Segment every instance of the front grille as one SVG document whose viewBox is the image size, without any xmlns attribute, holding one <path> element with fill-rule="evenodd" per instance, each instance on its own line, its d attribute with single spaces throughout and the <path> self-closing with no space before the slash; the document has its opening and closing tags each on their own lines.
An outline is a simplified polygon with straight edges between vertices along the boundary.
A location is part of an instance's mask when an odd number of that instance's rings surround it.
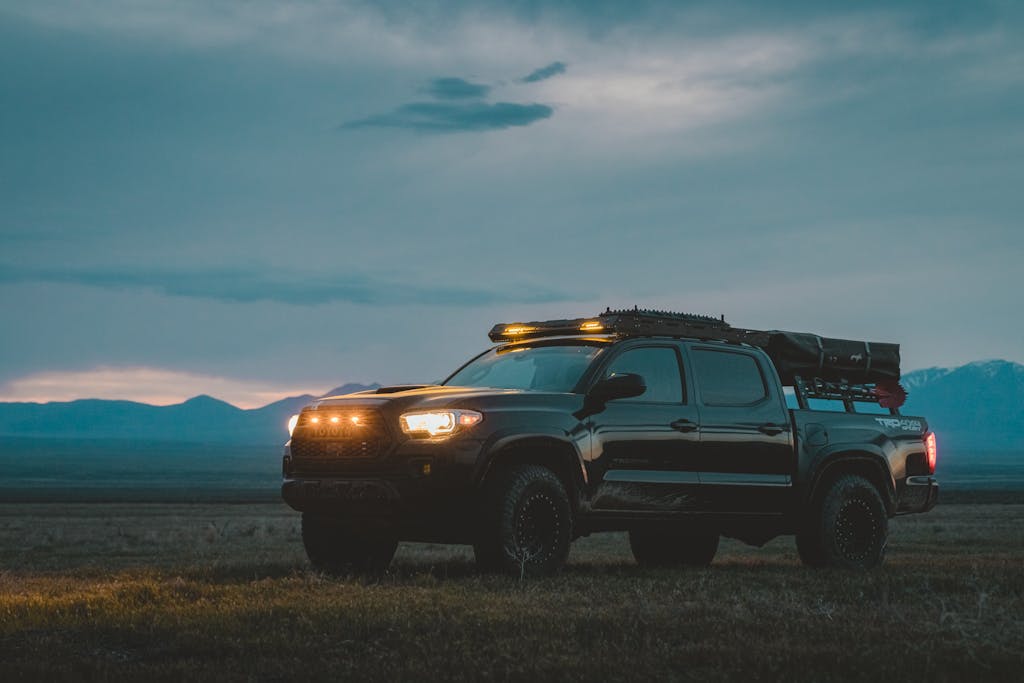
<svg viewBox="0 0 1024 683">
<path fill-rule="evenodd" d="M 376 410 L 347 408 L 343 410 L 322 409 L 304 412 L 292 437 L 291 452 L 293 467 L 297 470 L 323 472 L 344 461 L 372 459 L 385 453 L 391 443 L 388 431 L 380 414 Z"/>
<path fill-rule="evenodd" d="M 381 439 L 369 440 L 344 439 L 346 440 L 314 441 L 293 441 L 291 449 L 292 458 L 314 458 L 318 459 L 333 458 L 366 458 L 375 457 L 380 454 L 382 443 Z"/>
</svg>

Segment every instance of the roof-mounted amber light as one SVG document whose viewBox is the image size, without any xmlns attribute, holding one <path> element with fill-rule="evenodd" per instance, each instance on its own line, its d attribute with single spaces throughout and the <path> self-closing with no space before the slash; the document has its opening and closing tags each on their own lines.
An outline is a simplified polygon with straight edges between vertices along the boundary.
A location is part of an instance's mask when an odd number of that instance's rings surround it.
<svg viewBox="0 0 1024 683">
<path fill-rule="evenodd" d="M 517 337 L 537 331 L 535 327 L 518 324 L 505 326 L 504 334 L 509 337 Z"/>
<path fill-rule="evenodd" d="M 580 330 L 584 332 L 593 332 L 600 331 L 604 329 L 604 325 L 600 321 L 594 320 L 588 320 L 580 325 Z"/>
</svg>

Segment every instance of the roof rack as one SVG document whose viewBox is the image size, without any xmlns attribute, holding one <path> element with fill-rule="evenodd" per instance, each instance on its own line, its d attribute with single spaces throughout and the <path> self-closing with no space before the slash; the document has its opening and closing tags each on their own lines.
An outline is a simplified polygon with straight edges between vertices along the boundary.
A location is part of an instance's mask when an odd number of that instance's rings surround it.
<svg viewBox="0 0 1024 683">
<path fill-rule="evenodd" d="M 798 377 L 812 377 L 841 386 L 852 385 L 865 386 L 872 390 L 874 384 L 899 380 L 900 376 L 900 353 L 898 344 L 827 338 L 815 334 L 787 332 L 775 330 L 765 331 L 733 327 L 721 317 L 634 308 L 630 310 L 607 310 L 595 317 L 518 323 L 500 323 L 491 329 L 489 336 L 493 342 L 513 342 L 553 336 L 580 336 L 608 334 L 620 337 L 647 336 L 663 336 L 744 344 L 761 348 L 770 356 L 784 385 L 793 385 Z"/>
<path fill-rule="evenodd" d="M 875 383 L 852 383 L 828 381 L 815 377 L 806 379 L 797 374 L 793 380 L 794 393 L 798 407 L 805 410 L 809 408 L 808 400 L 825 400 L 842 401 L 846 412 L 855 412 L 854 403 L 859 402 L 877 404 L 889 409 L 891 415 L 899 415 L 899 407 L 903 405 L 907 396 L 906 392 L 898 382 L 890 381 L 882 381 Z"/>
</svg>

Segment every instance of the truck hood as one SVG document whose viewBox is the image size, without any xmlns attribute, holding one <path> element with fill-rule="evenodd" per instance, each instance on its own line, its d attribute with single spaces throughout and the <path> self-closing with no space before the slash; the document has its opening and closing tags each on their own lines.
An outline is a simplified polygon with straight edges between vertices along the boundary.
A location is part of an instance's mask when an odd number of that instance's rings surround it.
<svg viewBox="0 0 1024 683">
<path fill-rule="evenodd" d="M 382 408 L 402 410 L 415 409 L 437 409 L 453 407 L 471 407 L 475 404 L 501 402 L 503 397 L 520 396 L 573 396 L 569 394 L 552 394 L 522 390 L 432 385 L 397 385 L 340 396 L 325 397 L 311 403 L 309 407 L 315 409 L 343 408 L 349 406 L 373 406 Z"/>
</svg>

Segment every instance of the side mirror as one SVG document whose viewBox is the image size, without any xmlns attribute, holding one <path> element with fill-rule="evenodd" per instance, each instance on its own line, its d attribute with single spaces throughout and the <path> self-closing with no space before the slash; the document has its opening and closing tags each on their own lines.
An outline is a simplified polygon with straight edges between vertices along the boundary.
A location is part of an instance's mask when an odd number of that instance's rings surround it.
<svg viewBox="0 0 1024 683">
<path fill-rule="evenodd" d="M 573 415 L 580 420 L 603 411 L 608 401 L 639 396 L 646 392 L 647 387 L 645 381 L 640 375 L 629 373 L 622 373 L 613 375 L 599 381 L 589 390 L 584 399 L 583 407 Z"/>
</svg>

